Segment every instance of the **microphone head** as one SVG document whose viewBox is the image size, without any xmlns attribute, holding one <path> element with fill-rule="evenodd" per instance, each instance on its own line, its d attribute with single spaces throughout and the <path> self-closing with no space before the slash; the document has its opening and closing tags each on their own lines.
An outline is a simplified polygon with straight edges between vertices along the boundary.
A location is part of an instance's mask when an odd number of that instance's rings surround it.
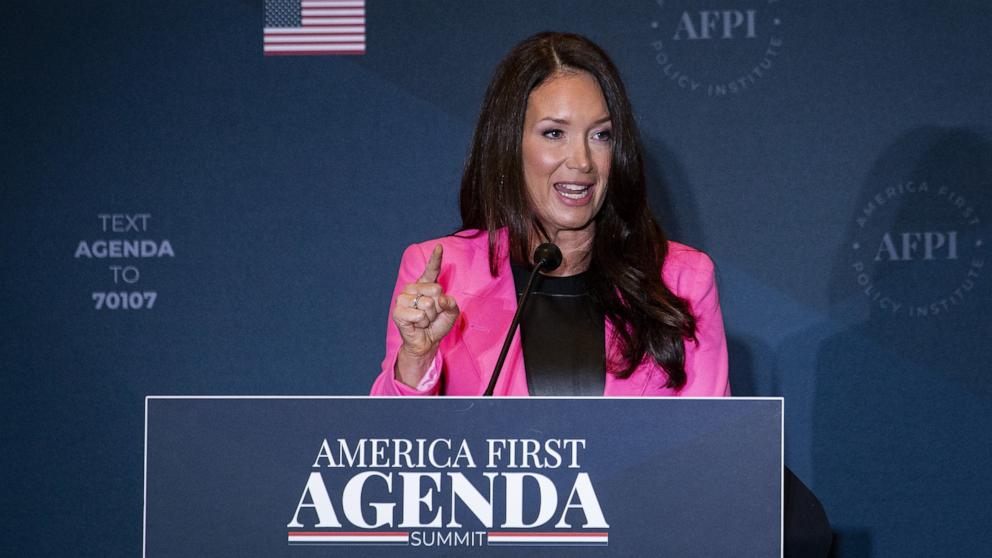
<svg viewBox="0 0 992 558">
<path fill-rule="evenodd" d="M 536 248 L 534 255 L 535 266 L 544 271 L 552 271 L 558 268 L 562 262 L 562 254 L 559 248 L 554 243 L 543 243 Z"/>
</svg>

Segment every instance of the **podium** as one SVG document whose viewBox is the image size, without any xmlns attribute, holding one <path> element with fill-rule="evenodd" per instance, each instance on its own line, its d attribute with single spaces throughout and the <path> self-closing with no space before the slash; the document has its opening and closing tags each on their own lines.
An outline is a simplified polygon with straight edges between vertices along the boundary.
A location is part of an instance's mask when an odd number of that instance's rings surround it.
<svg viewBox="0 0 992 558">
<path fill-rule="evenodd" d="M 294 557 L 307 556 L 382 557 L 403 556 L 723 556 L 780 557 L 782 552 L 783 402 L 781 398 L 545 398 L 197 397 L 149 396 L 146 400 L 144 557 L 187 556 Z"/>
</svg>

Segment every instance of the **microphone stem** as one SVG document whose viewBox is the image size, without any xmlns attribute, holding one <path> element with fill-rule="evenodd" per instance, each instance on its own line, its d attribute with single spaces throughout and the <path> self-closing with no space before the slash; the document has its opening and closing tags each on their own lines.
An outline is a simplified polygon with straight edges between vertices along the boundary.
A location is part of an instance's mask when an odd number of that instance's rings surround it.
<svg viewBox="0 0 992 558">
<path fill-rule="evenodd" d="M 518 300 L 518 306 L 511 323 L 509 331 L 506 337 L 489 383 L 487 389 L 482 396 L 492 396 L 513 337 L 517 329 L 530 293 L 536 277 L 542 267 L 546 264 L 546 260 L 543 259 L 537 263 L 528 280 L 523 292 Z"/>
</svg>

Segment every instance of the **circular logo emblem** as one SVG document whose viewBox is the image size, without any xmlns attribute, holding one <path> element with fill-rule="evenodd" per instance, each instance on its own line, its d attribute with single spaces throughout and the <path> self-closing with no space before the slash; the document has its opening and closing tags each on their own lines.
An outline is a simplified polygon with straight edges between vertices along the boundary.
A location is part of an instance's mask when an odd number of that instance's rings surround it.
<svg viewBox="0 0 992 558">
<path fill-rule="evenodd" d="M 783 20 L 779 12 L 779 0 L 762 0 L 723 2 L 683 0 L 655 0 L 657 7 L 649 22 L 651 33 L 651 50 L 659 77 L 687 93 L 715 98 L 739 95 L 753 88 L 773 71 L 783 49 L 782 27 Z"/>
<path fill-rule="evenodd" d="M 924 181 L 918 182 L 908 181 L 882 188 L 866 201 L 859 211 L 855 237 L 850 245 L 852 259 L 850 268 L 859 291 L 870 300 L 873 310 L 900 317 L 927 318 L 951 312 L 965 301 L 985 272 L 985 251 L 986 239 L 982 238 L 982 220 L 970 200 L 952 185 Z"/>
</svg>

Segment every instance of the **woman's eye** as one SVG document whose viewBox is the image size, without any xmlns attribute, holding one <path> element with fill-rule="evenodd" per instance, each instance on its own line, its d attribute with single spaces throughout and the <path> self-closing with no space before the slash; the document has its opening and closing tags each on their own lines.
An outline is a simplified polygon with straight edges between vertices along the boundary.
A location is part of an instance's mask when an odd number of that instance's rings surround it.
<svg viewBox="0 0 992 558">
<path fill-rule="evenodd" d="M 595 138 L 601 141 L 610 141 L 612 138 L 612 134 L 611 130 L 605 130 L 595 133 L 594 136 Z"/>
<path fill-rule="evenodd" d="M 559 129 L 550 129 L 543 132 L 543 135 L 551 139 L 559 139 L 564 136 L 564 132 Z"/>
</svg>

